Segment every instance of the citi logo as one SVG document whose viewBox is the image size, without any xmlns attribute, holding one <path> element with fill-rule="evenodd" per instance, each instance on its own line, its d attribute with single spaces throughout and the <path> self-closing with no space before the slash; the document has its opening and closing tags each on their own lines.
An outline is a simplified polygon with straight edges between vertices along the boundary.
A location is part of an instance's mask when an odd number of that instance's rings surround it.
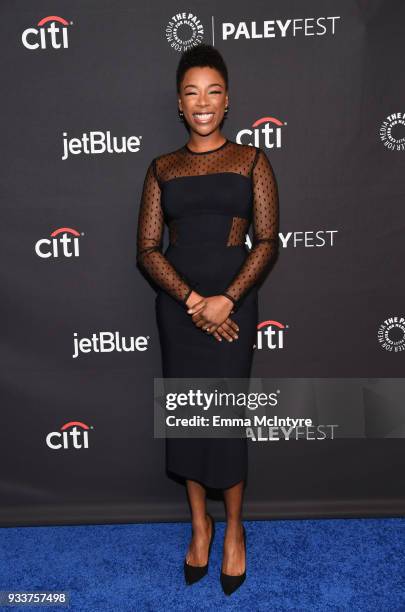
<svg viewBox="0 0 405 612">
<path fill-rule="evenodd" d="M 240 130 L 236 135 L 236 141 L 239 144 L 249 144 L 253 146 L 269 149 L 276 148 L 281 148 L 282 144 L 282 132 L 287 123 L 280 120 L 275 117 L 269 116 L 265 116 L 255 121 L 250 129 L 248 128 Z"/>
<path fill-rule="evenodd" d="M 267 320 L 257 324 L 257 344 L 253 347 L 259 349 L 269 349 L 271 350 L 284 348 L 284 330 L 288 327 L 274 320 Z"/>
<path fill-rule="evenodd" d="M 61 17 L 53 15 L 45 17 L 39 21 L 36 28 L 32 27 L 25 30 L 22 34 L 22 42 L 25 48 L 32 50 L 52 48 L 55 49 L 68 48 L 68 26 L 73 24 L 72 23 Z"/>
<path fill-rule="evenodd" d="M 60 431 L 54 431 L 47 434 L 46 439 L 46 443 L 49 448 L 53 450 L 68 449 L 74 448 L 75 449 L 89 449 L 89 431 L 94 429 L 84 423 L 79 421 L 71 421 L 63 425 L 60 429 Z"/>
<path fill-rule="evenodd" d="M 43 238 L 37 241 L 35 245 L 35 253 L 42 258 L 47 258 L 51 257 L 55 258 L 62 257 L 79 257 L 79 237 L 83 235 L 73 228 L 63 227 L 52 232 L 49 238 Z"/>
</svg>

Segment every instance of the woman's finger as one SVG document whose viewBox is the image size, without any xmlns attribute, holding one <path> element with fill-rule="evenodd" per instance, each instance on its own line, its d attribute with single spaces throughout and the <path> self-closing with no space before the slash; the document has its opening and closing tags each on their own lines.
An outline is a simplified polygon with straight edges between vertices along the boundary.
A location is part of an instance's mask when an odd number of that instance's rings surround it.
<svg viewBox="0 0 405 612">
<path fill-rule="evenodd" d="M 218 325 L 214 324 L 206 324 L 202 329 L 207 333 L 212 334 L 212 336 L 217 329 L 218 327 Z"/>
<path fill-rule="evenodd" d="M 239 338 L 238 337 L 238 332 L 230 325 L 226 323 L 228 322 L 224 322 L 222 326 L 227 333 L 235 339 Z"/>
<path fill-rule="evenodd" d="M 195 324 L 199 327 L 203 325 L 209 326 L 210 328 L 214 326 L 216 327 L 217 325 L 216 323 L 208 319 L 207 318 L 203 313 L 199 313 L 197 314 L 192 316 L 192 319 Z"/>
<path fill-rule="evenodd" d="M 195 325 L 200 328 L 209 324 L 210 323 L 203 318 L 199 319 L 201 320 L 195 321 Z"/>
<path fill-rule="evenodd" d="M 197 313 L 197 314 L 192 315 L 192 320 L 195 324 L 208 323 L 205 318 L 201 313 Z"/>
<path fill-rule="evenodd" d="M 220 335 L 225 339 L 229 341 L 233 340 L 232 336 L 228 333 L 224 327 L 223 323 L 217 330 Z"/>
<path fill-rule="evenodd" d="M 187 310 L 188 315 L 189 314 L 193 314 L 200 311 L 205 307 L 206 303 L 205 299 L 202 299 L 197 302 L 191 307 Z"/>
<path fill-rule="evenodd" d="M 235 331 L 237 332 L 239 331 L 239 327 L 236 322 L 229 318 L 226 321 L 227 324 L 232 326 Z"/>
</svg>

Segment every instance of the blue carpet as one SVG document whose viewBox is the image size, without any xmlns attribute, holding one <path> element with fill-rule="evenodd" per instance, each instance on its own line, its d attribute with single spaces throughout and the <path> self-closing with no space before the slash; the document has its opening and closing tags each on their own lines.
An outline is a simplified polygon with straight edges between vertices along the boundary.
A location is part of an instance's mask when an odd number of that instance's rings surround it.
<svg viewBox="0 0 405 612">
<path fill-rule="evenodd" d="M 219 577 L 225 523 L 217 521 L 217 531 L 212 550 L 209 573 L 201 582 L 191 586 L 184 585 L 182 565 L 191 532 L 190 523 L 159 523 L 112 525 L 0 528 L 0 590 L 51 591 L 62 590 L 70 592 L 71 606 L 67 608 L 52 606 L 0 607 L 5 610 L 33 610 L 93 612 L 110 611 L 116 612 L 173 610 L 178 611 L 203 610 L 290 611 L 405 611 L 405 518 L 383 519 L 334 519 L 310 520 L 244 521 L 247 537 L 247 579 L 240 589 L 229 597 L 222 593 Z"/>
</svg>

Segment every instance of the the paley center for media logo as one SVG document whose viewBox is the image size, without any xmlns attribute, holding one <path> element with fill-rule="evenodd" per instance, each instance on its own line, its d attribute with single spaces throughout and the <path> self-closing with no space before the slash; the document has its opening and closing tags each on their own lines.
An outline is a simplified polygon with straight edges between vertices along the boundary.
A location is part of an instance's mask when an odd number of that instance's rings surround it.
<svg viewBox="0 0 405 612">
<path fill-rule="evenodd" d="M 387 351 L 393 353 L 401 353 L 405 351 L 405 316 L 395 315 L 386 318 L 378 327 L 377 336 L 378 341 L 381 347 Z"/>
<path fill-rule="evenodd" d="M 392 113 L 385 118 L 380 126 L 379 131 L 380 138 L 386 148 L 391 151 L 405 151 L 405 112 L 401 111 Z"/>
<path fill-rule="evenodd" d="M 248 14 L 246 19 L 242 21 L 222 21 L 214 16 L 211 17 L 210 22 L 211 29 L 210 38 L 214 41 L 218 38 L 223 41 L 239 41 L 253 43 L 259 40 L 268 40 L 270 44 L 273 39 L 290 40 L 300 37 L 328 37 L 336 35 L 339 21 L 341 17 L 337 15 L 328 16 L 323 14 L 316 16 L 312 15 L 306 16 L 274 16 L 270 19 L 260 20 L 252 17 Z M 165 27 L 166 40 L 175 51 L 182 52 L 192 47 L 197 46 L 204 42 L 205 29 L 202 21 L 198 15 L 191 11 L 179 11 L 171 16 Z M 249 6 L 245 12 L 249 13 Z"/>
</svg>

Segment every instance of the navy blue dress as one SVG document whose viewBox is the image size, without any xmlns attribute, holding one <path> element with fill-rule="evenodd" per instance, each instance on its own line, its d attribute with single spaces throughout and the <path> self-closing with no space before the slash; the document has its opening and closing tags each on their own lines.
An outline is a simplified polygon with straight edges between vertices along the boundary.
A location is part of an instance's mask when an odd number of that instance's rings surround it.
<svg viewBox="0 0 405 612">
<path fill-rule="evenodd" d="M 175 151 L 152 159 L 145 177 L 138 219 L 137 260 L 157 287 L 156 314 L 161 348 L 163 377 L 186 378 L 219 377 L 250 378 L 258 318 L 258 283 L 266 273 L 277 252 L 279 214 L 277 185 L 270 161 L 262 149 L 236 143 L 228 139 L 220 147 L 203 153 L 194 152 L 186 145 Z M 247 477 L 247 438 L 166 438 L 166 466 L 168 471 L 209 487 L 226 489 Z M 239 326 L 239 338 L 230 342 L 224 339 L 220 342 L 195 325 L 185 303 L 193 289 L 204 296 L 225 295 L 233 302 L 233 312 L 230 316 Z M 165 222 L 169 230 L 169 247 L 162 253 L 163 234 Z M 252 249 L 248 249 L 245 242 L 251 223 L 253 227 Z"/>
</svg>

